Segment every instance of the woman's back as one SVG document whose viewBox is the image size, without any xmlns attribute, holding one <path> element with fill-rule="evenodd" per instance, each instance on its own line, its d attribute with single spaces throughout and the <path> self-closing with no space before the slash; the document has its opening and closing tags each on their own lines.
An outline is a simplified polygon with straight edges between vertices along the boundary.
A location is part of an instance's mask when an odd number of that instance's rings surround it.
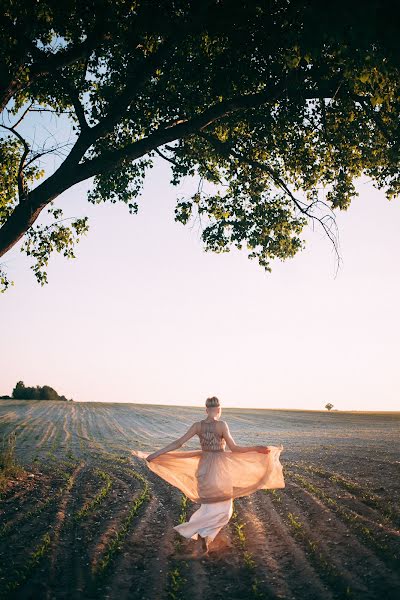
<svg viewBox="0 0 400 600">
<path fill-rule="evenodd" d="M 200 423 L 200 429 L 198 433 L 199 438 L 202 451 L 225 451 L 226 442 L 224 438 L 218 431 L 217 424 L 217 420 L 209 421 L 202 420 Z"/>
</svg>

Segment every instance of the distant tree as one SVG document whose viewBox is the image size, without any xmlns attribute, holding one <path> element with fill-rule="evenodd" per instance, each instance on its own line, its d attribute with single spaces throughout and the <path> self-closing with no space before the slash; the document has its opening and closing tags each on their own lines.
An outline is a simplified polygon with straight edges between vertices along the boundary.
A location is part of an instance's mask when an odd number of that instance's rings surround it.
<svg viewBox="0 0 400 600">
<path fill-rule="evenodd" d="M 26 387 L 22 381 L 18 381 L 13 391 L 11 396 L 15 399 L 22 399 L 26 400 L 30 399 L 39 400 L 56 400 L 67 401 L 66 396 L 61 396 L 51 387 L 47 385 L 41 386 L 37 385 L 34 387 Z"/>
<path fill-rule="evenodd" d="M 394 3 L 377 0 L 323 2 L 319 0 L 226 0 L 117 0 L 74 0 L 18 1 L 4 0 L 0 7 L 0 105 L 4 137 L 0 142 L 0 257 L 24 239 L 21 249 L 36 262 L 31 268 L 41 286 L 47 282 L 46 267 L 50 255 L 54 250 L 74 259 L 74 245 L 88 229 L 87 216 L 62 218 L 62 209 L 51 206 L 60 195 L 82 181 L 93 180 L 87 198 L 92 203 L 123 202 L 134 215 L 138 210 L 137 198 L 155 158 L 162 157 L 171 165 L 171 184 L 178 185 L 185 176 L 199 175 L 200 183 L 194 195 L 177 200 L 175 220 L 185 224 L 194 216 L 199 218 L 205 250 L 225 253 L 232 247 L 243 248 L 269 272 L 271 259 L 289 259 L 305 247 L 300 235 L 306 224 L 318 222 L 334 245 L 336 251 L 334 210 L 346 211 L 357 194 L 353 181 L 364 174 L 391 199 L 400 194 L 400 41 L 398 21 Z M 0 264 L 0 292 L 12 284 Z M 43 211 L 51 220 L 50 224 L 35 224 Z M 58 138 L 68 118 L 70 126 L 65 139 Z M 25 135 L 24 126 L 35 126 L 35 135 Z M 43 156 L 54 154 L 52 159 L 46 172 Z M 39 136 L 38 113 L 43 117 L 43 128 Z"/>
<path fill-rule="evenodd" d="M 327 403 L 325 406 L 325 407 L 329 412 L 333 407 L 334 405 L 330 403 Z"/>
<path fill-rule="evenodd" d="M 49 386 L 45 385 L 40 390 L 40 399 L 47 400 L 55 400 L 60 399 L 61 401 L 61 398 L 55 390 Z"/>
<path fill-rule="evenodd" d="M 15 387 L 12 392 L 12 397 L 15 399 L 23 399 L 25 396 L 25 389 L 26 389 L 23 381 L 18 381 Z"/>
</svg>

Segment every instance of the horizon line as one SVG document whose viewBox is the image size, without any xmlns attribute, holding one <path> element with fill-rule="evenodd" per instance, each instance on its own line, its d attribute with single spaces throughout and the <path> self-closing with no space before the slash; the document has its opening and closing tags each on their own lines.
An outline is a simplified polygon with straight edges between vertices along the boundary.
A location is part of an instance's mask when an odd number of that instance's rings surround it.
<svg viewBox="0 0 400 600">
<path fill-rule="evenodd" d="M 86 400 L 75 400 L 71 399 L 63 400 L 31 399 L 21 399 L 9 397 L 5 398 L 0 398 L 0 403 L 12 400 L 18 402 L 53 402 L 68 403 L 72 402 L 76 403 L 99 404 L 130 404 L 147 407 L 151 406 L 160 407 L 168 407 L 191 408 L 206 409 L 205 405 L 198 405 L 166 404 L 148 403 L 128 401 L 96 400 L 98 401 Z M 275 407 L 234 406 L 224 405 L 221 409 L 252 410 L 289 411 L 298 412 L 317 412 L 330 413 L 334 412 L 347 413 L 384 413 L 400 414 L 400 410 L 386 410 L 382 409 L 378 410 L 342 409 L 334 408 L 330 410 L 323 408 L 319 409 L 305 408 Z"/>
</svg>

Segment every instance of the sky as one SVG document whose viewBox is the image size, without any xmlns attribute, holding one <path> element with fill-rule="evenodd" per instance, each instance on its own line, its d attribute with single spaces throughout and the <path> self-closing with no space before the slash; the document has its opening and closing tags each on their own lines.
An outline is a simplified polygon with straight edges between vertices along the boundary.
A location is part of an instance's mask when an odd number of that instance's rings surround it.
<svg viewBox="0 0 400 600">
<path fill-rule="evenodd" d="M 318 223 L 302 230 L 306 248 L 288 261 L 272 260 L 270 274 L 237 248 L 221 255 L 204 251 L 199 224 L 192 221 L 186 226 L 173 220 L 176 200 L 197 188 L 198 179 L 187 178 L 177 188 L 170 184 L 170 165 L 160 158 L 149 172 L 139 203 L 139 214 L 131 215 L 124 204 L 91 205 L 85 197 L 91 181 L 82 182 L 60 196 L 53 206 L 63 208 L 65 217 L 89 216 L 89 231 L 75 247 L 76 260 L 53 253 L 47 270 L 49 283 L 42 288 L 36 281 L 29 257 L 20 252 L 21 241 L 1 261 L 16 285 L 0 296 L 0 395 L 10 394 L 17 381 L 22 380 L 26 386 L 48 385 L 74 401 L 125 402 L 203 406 L 207 396 L 217 395 L 224 407 L 275 408 L 323 410 L 328 401 L 338 410 L 399 410 L 400 372 L 398 365 L 400 338 L 400 234 L 400 198 L 390 201 L 365 178 L 356 182 L 358 193 L 347 212 L 335 213 L 339 232 L 340 269 L 332 245 Z"/>
</svg>

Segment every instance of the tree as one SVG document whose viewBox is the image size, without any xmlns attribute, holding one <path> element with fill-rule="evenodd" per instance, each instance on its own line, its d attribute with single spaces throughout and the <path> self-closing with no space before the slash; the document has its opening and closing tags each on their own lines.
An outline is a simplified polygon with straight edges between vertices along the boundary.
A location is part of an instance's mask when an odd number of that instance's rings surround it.
<svg viewBox="0 0 400 600">
<path fill-rule="evenodd" d="M 207 251 L 226 252 L 233 246 L 249 250 L 248 256 L 270 272 L 270 260 L 294 257 L 305 245 L 300 235 L 307 223 L 319 223 L 337 252 L 334 210 L 347 210 L 355 194 L 354 179 L 365 173 L 391 199 L 399 194 L 399 41 L 397 21 L 392 3 L 375 0 L 325 3 L 314 0 L 229 1 L 225 0 L 146 0 L 114 2 L 110 0 L 18 2 L 4 0 L 1 7 L 0 58 L 0 104 L 3 110 L 3 138 L 0 143 L 2 188 L 0 194 L 0 257 L 22 239 L 21 250 L 36 261 L 32 268 L 39 283 L 47 283 L 46 266 L 52 250 L 73 258 L 75 244 L 88 230 L 88 217 L 75 218 L 66 226 L 62 208 L 53 208 L 54 200 L 78 182 L 94 178 L 88 199 L 92 203 L 124 201 L 131 214 L 136 214 L 143 181 L 157 155 L 171 164 L 171 183 L 176 186 L 183 176 L 197 174 L 201 180 L 194 196 L 176 201 L 175 220 L 185 224 L 195 215 L 207 219 L 201 236 Z M 73 142 L 45 144 L 35 148 L 20 130 L 38 112 L 71 122 Z M 43 169 L 44 157 L 54 152 L 59 164 L 52 173 Z M 53 221 L 45 226 L 36 223 L 44 209 Z M 3 292 L 12 283 L 3 268 L 0 275 Z"/>
<path fill-rule="evenodd" d="M 26 387 L 23 381 L 18 381 L 12 393 L 12 398 L 15 399 L 30 400 L 28 399 L 41 400 L 54 400 L 67 401 L 67 399 L 64 395 L 60 396 L 53 388 L 47 385 L 41 386 L 37 385 L 34 387 Z"/>
<path fill-rule="evenodd" d="M 333 407 L 334 405 L 330 403 L 327 403 L 325 406 L 325 407 L 329 412 Z"/>
<path fill-rule="evenodd" d="M 46 385 L 41 388 L 40 393 L 40 399 L 45 400 L 57 400 L 62 399 L 54 389 L 49 386 Z"/>
<path fill-rule="evenodd" d="M 26 389 L 23 381 L 18 381 L 15 387 L 12 392 L 12 397 L 15 399 L 20 399 L 24 398 L 25 389 Z"/>
</svg>

